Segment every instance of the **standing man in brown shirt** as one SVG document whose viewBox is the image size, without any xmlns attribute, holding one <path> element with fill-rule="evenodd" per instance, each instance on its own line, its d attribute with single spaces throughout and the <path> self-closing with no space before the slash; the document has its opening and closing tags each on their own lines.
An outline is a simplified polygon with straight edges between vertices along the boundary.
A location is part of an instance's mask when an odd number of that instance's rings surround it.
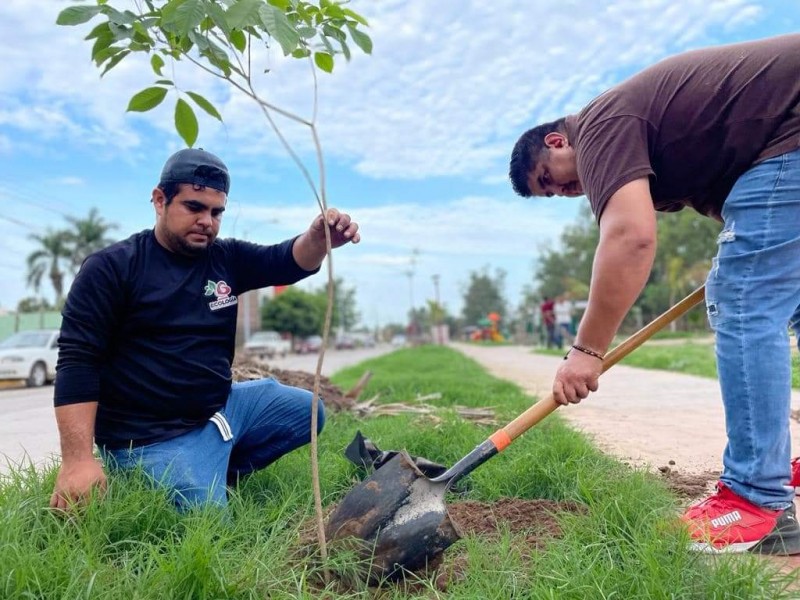
<svg viewBox="0 0 800 600">
<path fill-rule="evenodd" d="M 620 324 L 647 282 L 656 250 L 656 211 L 676 211 L 688 206 L 725 224 L 718 240 L 718 252 L 705 286 L 708 319 L 716 334 L 716 353 L 729 439 L 723 457 L 724 470 L 715 495 L 690 508 L 682 517 L 691 531 L 694 549 L 707 552 L 800 553 L 800 530 L 795 515 L 790 440 L 791 367 L 787 324 L 793 327 L 800 340 L 800 34 L 693 51 L 665 59 L 597 97 L 580 112 L 526 131 L 514 146 L 509 172 L 515 192 L 523 196 L 587 196 L 599 224 L 600 238 L 594 261 L 589 301 L 572 349 L 556 374 L 552 392 L 561 404 L 576 403 L 598 388 L 601 361 Z"/>
</svg>

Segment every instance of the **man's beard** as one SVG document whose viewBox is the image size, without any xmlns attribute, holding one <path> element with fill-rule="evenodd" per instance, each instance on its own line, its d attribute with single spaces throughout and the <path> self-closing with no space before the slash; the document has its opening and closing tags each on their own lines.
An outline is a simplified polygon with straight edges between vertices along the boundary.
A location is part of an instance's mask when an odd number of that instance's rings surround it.
<svg viewBox="0 0 800 600">
<path fill-rule="evenodd" d="M 205 245 L 192 244 L 183 237 L 165 229 L 164 234 L 170 245 L 173 252 L 183 255 L 193 257 L 200 256 L 206 253 L 213 242 L 212 238 L 209 234 L 208 241 Z"/>
</svg>

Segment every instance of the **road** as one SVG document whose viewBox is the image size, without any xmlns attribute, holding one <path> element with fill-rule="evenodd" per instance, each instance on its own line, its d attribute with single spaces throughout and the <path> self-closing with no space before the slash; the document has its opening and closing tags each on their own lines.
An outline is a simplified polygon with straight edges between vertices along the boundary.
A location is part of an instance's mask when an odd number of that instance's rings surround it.
<svg viewBox="0 0 800 600">
<path fill-rule="evenodd" d="M 53 386 L 46 386 L 38 389 L 28 389 L 23 387 L 0 389 L 0 410 L 4 416 L 0 423 L 0 475 L 9 473 L 14 468 L 29 464 L 44 465 L 57 458 L 60 452 L 57 429 L 52 409 Z M 395 349 L 387 344 L 375 347 L 350 350 L 330 350 L 326 352 L 321 373 L 327 377 L 341 369 Z M 303 355 L 290 355 L 285 358 L 269 361 L 274 368 L 313 372 L 316 370 L 317 354 Z"/>
</svg>

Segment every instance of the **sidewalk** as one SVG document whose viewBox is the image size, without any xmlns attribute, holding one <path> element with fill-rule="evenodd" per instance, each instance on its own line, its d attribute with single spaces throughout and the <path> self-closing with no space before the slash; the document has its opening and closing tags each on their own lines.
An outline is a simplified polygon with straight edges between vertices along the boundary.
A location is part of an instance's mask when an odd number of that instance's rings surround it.
<svg viewBox="0 0 800 600">
<path fill-rule="evenodd" d="M 718 383 L 715 379 L 616 365 L 601 377 L 599 390 L 579 404 L 560 408 L 557 412 L 574 427 L 590 436 L 599 448 L 630 464 L 657 469 L 668 465 L 673 471 L 686 475 L 707 475 L 713 480 L 721 469 L 721 457 L 726 441 L 723 409 Z M 492 375 L 516 383 L 526 392 L 541 398 L 548 394 L 561 358 L 534 353 L 528 346 L 482 346 L 466 344 L 453 344 L 454 348 L 483 365 Z M 800 455 L 800 423 L 791 420 L 794 455 Z M 800 393 L 793 392 L 792 409 L 800 408 Z"/>
</svg>

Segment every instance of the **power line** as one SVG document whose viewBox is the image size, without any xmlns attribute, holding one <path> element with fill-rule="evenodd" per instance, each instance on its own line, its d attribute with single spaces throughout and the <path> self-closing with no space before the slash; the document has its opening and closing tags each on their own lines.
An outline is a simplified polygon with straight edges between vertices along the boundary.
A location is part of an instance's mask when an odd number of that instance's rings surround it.
<svg viewBox="0 0 800 600">
<path fill-rule="evenodd" d="M 14 218 L 3 215 L 0 214 L 0 219 L 5 220 L 11 223 L 25 228 L 35 232 L 41 230 L 34 226 Z"/>
</svg>

